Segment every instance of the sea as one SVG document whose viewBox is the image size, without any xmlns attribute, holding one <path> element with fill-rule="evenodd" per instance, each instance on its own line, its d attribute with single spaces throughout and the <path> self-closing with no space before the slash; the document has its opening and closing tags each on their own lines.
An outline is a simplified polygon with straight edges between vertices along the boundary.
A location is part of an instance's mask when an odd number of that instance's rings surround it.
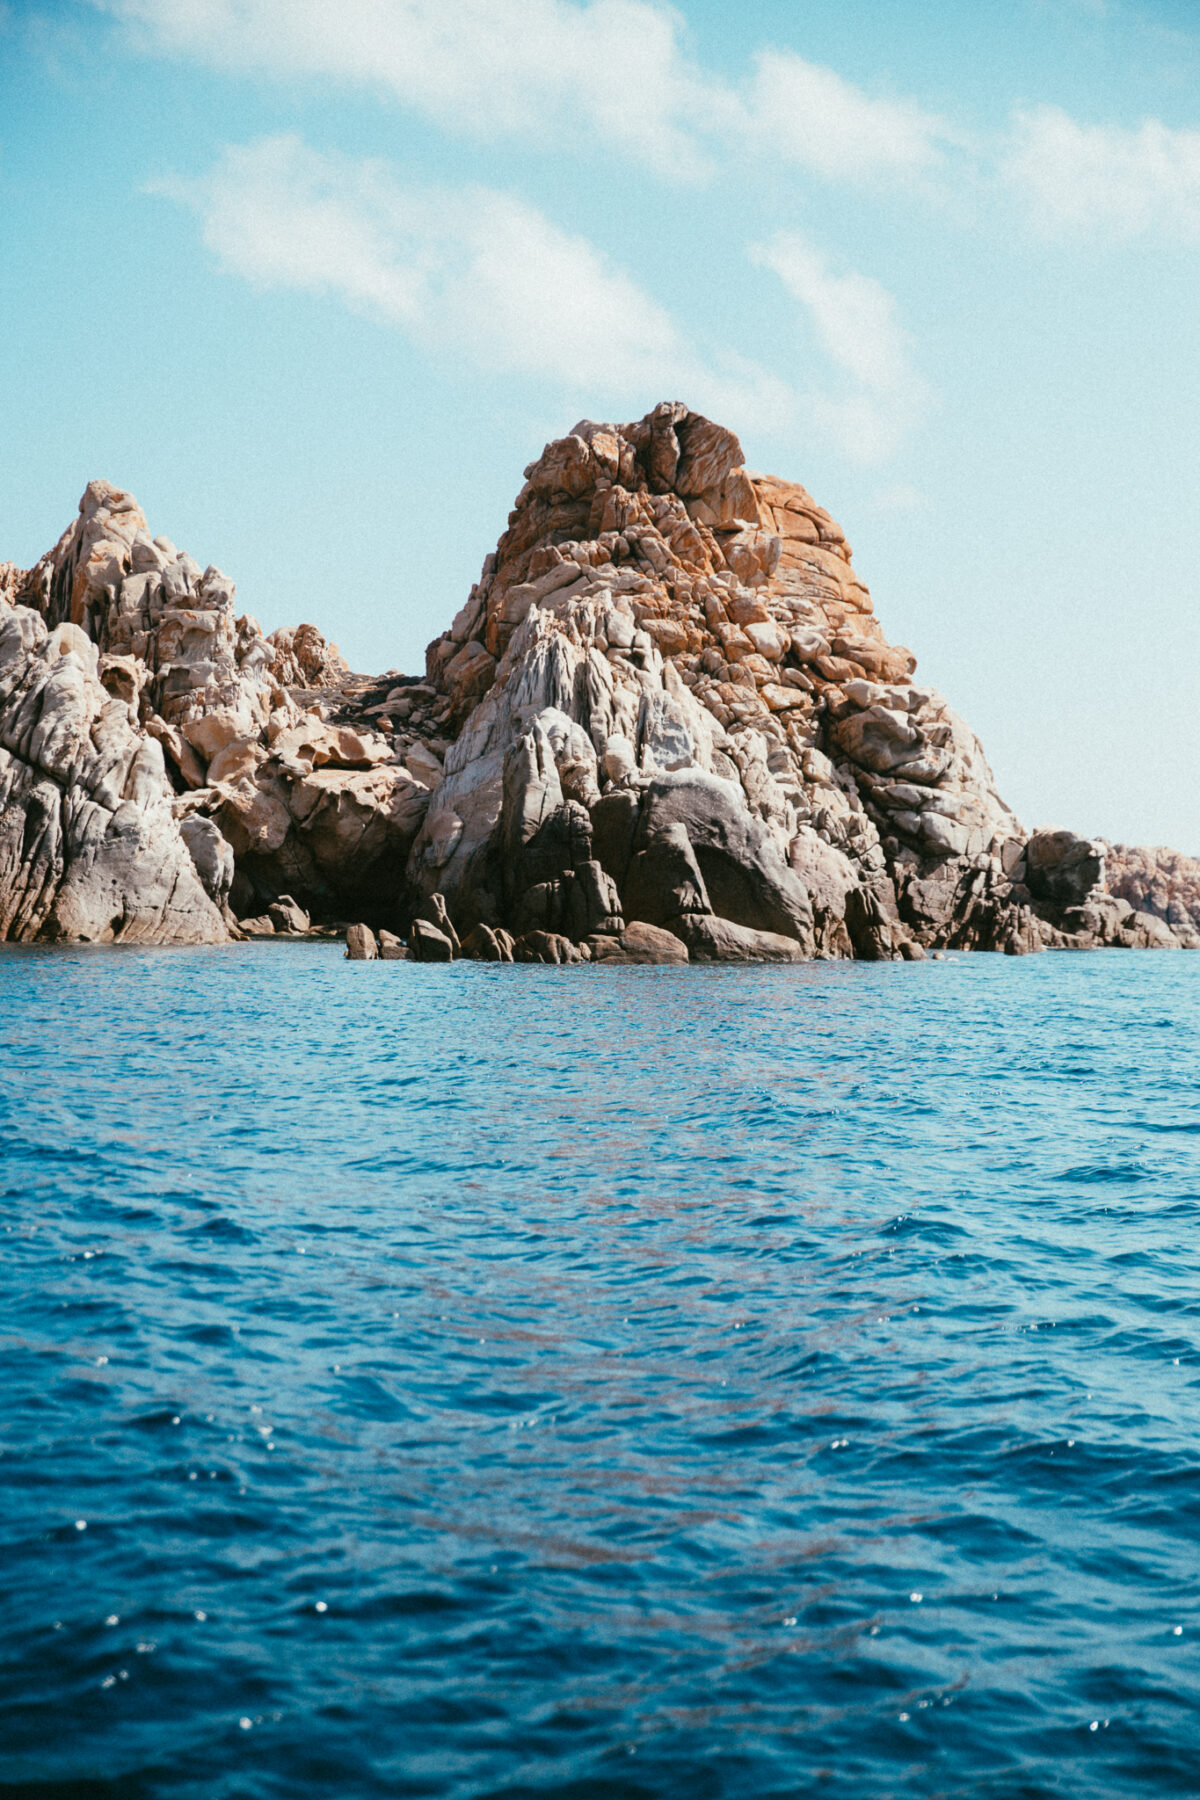
<svg viewBox="0 0 1200 1800">
<path fill-rule="evenodd" d="M 1200 955 L 1124 952 L 767 967 L 530 967 L 348 962 L 333 942 L 202 949 L 0 948 L 0 1800 L 647 1800 L 1130 1797 L 1200 1795 Z"/>
</svg>

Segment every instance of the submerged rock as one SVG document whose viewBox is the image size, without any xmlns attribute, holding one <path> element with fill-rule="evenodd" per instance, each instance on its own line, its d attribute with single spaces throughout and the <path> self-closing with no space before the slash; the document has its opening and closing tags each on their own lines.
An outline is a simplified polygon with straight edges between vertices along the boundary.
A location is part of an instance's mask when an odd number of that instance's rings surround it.
<svg viewBox="0 0 1200 1800">
<path fill-rule="evenodd" d="M 1117 849 L 1064 831 L 1028 832 L 1001 799 L 979 742 L 937 692 L 916 682 L 914 656 L 884 636 L 842 530 L 800 485 L 747 471 L 736 435 L 675 402 L 627 425 L 582 421 L 529 465 L 505 533 L 449 630 L 429 647 L 423 677 L 354 675 L 312 624 L 271 633 L 235 611 L 233 583 L 151 534 L 133 498 L 103 481 L 89 485 L 74 525 L 31 572 L 0 564 L 0 936 L 217 942 L 239 918 L 246 930 L 295 934 L 315 919 L 358 917 L 346 953 L 432 960 L 536 961 L 918 959 L 934 949 L 1200 945 L 1200 867 L 1172 853 Z"/>
</svg>

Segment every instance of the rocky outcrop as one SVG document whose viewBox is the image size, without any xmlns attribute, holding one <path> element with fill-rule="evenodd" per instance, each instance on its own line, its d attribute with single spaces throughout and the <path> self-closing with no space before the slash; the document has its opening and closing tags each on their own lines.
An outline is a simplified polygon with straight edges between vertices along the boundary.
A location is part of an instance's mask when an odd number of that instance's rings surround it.
<svg viewBox="0 0 1200 1800">
<path fill-rule="evenodd" d="M 1164 847 L 1139 847 L 1105 844 L 1107 892 L 1129 904 L 1137 913 L 1164 924 L 1181 943 L 1200 949 L 1200 861 Z"/>
<path fill-rule="evenodd" d="M 1027 833 L 999 795 L 979 742 L 938 693 L 914 682 L 914 656 L 884 637 L 842 531 L 802 487 L 748 472 L 735 435 L 672 403 L 627 426 L 583 422 L 531 464 L 504 537 L 450 631 L 428 649 L 427 675 L 461 725 L 408 865 L 414 891 L 441 891 L 464 926 L 506 920 L 518 934 L 541 929 L 584 943 L 636 919 L 672 931 L 699 956 L 806 955 L 914 958 L 935 945 L 1026 950 L 1088 934 L 1062 931 L 1063 895 L 1025 883 Z"/>
<path fill-rule="evenodd" d="M 31 572 L 0 564 L 0 640 L 9 646 L 0 711 L 6 790 L 0 871 L 0 935 L 205 940 L 238 926 L 291 932 L 297 917 L 356 921 L 353 955 L 427 960 L 622 961 L 794 960 L 806 956 L 916 959 L 943 947 L 1004 949 L 1192 942 L 1200 928 L 1182 869 L 1137 886 L 1136 856 L 1063 831 L 1028 832 L 1001 799 L 979 742 L 938 693 L 916 681 L 913 654 L 886 640 L 841 529 L 801 486 L 748 471 L 733 433 L 671 402 L 629 425 L 582 422 L 529 466 L 505 533 L 449 630 L 429 647 L 423 676 L 358 677 L 311 624 L 270 634 L 236 610 L 233 583 L 152 535 L 133 498 L 103 482 L 89 486 L 72 527 Z"/>
<path fill-rule="evenodd" d="M 208 889 L 172 812 L 173 795 L 159 742 L 139 729 L 133 708 L 104 686 L 97 647 L 77 624 L 62 622 L 49 631 L 37 612 L 7 605 L 0 607 L 0 939 L 212 943 L 227 937 L 215 892 Z M 214 888 L 220 888 L 221 871 L 213 869 Z"/>
<path fill-rule="evenodd" d="M 296 893 L 323 916 L 361 907 L 392 912 L 401 891 L 407 855 L 441 766 L 434 733 L 432 689 L 397 675 L 397 717 L 412 717 L 418 732 L 398 742 L 361 715 L 378 684 L 350 675 L 343 659 L 311 624 L 265 636 L 255 619 L 236 613 L 234 584 L 216 567 L 203 568 L 150 529 L 132 496 L 96 481 L 86 489 L 74 524 L 32 570 L 0 569 L 0 634 L 7 658 L 0 699 L 3 865 L 0 869 L 0 937 L 173 942 L 221 941 L 242 917 L 270 930 L 270 907 L 283 893 Z M 71 762 L 57 748 L 69 739 L 76 751 Z M 113 770 L 130 767 L 124 792 Z"/>
</svg>

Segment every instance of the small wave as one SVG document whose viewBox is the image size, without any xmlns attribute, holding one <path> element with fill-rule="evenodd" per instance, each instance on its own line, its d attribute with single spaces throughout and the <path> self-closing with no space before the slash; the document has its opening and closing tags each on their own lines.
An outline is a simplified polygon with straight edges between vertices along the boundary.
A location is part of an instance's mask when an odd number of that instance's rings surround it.
<svg viewBox="0 0 1200 1800">
<path fill-rule="evenodd" d="M 1152 1172 L 1135 1160 L 1107 1163 L 1090 1163 L 1073 1166 L 1059 1173 L 1054 1179 L 1063 1182 L 1070 1182 L 1087 1185 L 1140 1181 L 1150 1178 Z"/>
</svg>

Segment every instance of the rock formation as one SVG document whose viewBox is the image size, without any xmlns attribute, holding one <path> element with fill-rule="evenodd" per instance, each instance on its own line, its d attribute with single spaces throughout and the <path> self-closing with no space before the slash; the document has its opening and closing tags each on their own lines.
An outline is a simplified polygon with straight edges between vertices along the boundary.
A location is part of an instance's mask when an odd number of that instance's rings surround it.
<svg viewBox="0 0 1200 1800">
<path fill-rule="evenodd" d="M 1189 947 L 1200 948 L 1200 861 L 1164 847 L 1150 848 L 1105 844 L 1107 890 L 1140 913 L 1168 926 L 1177 940 Z"/>
<path fill-rule="evenodd" d="M 293 889 L 324 913 L 373 907 L 378 889 L 400 893 L 407 854 L 428 797 L 427 779 L 441 765 L 423 742 L 416 752 L 425 781 L 395 763 L 393 742 L 368 728 L 337 723 L 347 704 L 367 688 L 311 624 L 265 636 L 253 617 L 236 615 L 233 584 L 215 567 L 203 570 L 164 537 L 153 538 L 132 496 L 96 481 L 85 492 L 76 521 L 32 571 L 0 567 L 0 934 L 21 940 L 54 935 L 94 941 L 223 942 L 237 917 L 266 913 L 271 902 Z"/>
<path fill-rule="evenodd" d="M 580 424 L 529 466 L 505 533 L 448 632 L 429 647 L 424 677 L 357 677 L 311 624 L 266 636 L 252 617 L 236 615 L 233 583 L 151 534 L 133 498 L 101 481 L 88 486 L 75 523 L 32 571 L 0 564 L 0 937 L 209 943 L 239 930 L 300 930 L 312 919 L 356 922 L 349 954 L 429 960 L 793 960 L 803 957 L 919 958 L 936 947 L 1004 949 L 1200 943 L 1200 866 L 1166 852 L 1127 851 L 1056 830 L 1029 834 L 999 796 L 979 742 L 936 691 L 916 683 L 913 654 L 886 641 L 841 529 L 801 486 L 748 472 L 734 434 L 669 402 L 632 425 Z"/>
</svg>

